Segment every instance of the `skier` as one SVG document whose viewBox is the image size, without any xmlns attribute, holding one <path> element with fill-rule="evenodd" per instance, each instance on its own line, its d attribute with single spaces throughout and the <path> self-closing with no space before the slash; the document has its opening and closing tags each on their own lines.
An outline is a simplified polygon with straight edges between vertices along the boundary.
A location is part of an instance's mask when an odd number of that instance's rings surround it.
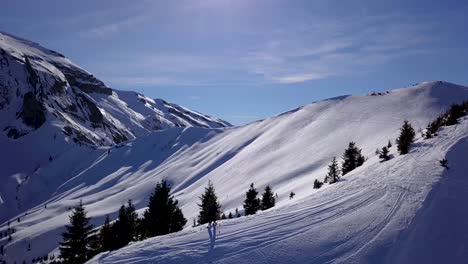
<svg viewBox="0 0 468 264">
<path fill-rule="evenodd" d="M 212 221 L 210 221 L 207 227 L 208 232 L 210 239 L 210 246 L 209 250 L 213 250 L 215 244 L 216 236 L 216 228 L 217 224 L 216 221 L 210 222 Z"/>
<path fill-rule="evenodd" d="M 211 244 L 213 240 L 213 236 L 211 231 L 212 223 L 213 222 L 209 222 L 207 226 L 207 230 L 210 238 L 210 242 Z"/>
</svg>

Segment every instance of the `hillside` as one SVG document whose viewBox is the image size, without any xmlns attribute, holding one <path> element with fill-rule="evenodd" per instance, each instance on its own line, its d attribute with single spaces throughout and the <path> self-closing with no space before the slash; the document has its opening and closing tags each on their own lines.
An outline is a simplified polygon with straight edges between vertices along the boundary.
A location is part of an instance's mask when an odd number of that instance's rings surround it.
<svg viewBox="0 0 468 264">
<path fill-rule="evenodd" d="M 421 175 L 425 170 L 411 158 L 399 157 L 385 165 L 380 164 L 374 153 L 375 149 L 395 139 L 403 120 L 408 118 L 416 128 L 422 128 L 432 119 L 454 102 L 468 98 L 468 88 L 442 82 L 426 82 L 413 87 L 394 90 L 381 96 L 361 95 L 343 97 L 317 102 L 271 118 L 244 126 L 223 130 L 196 128 L 177 128 L 167 129 L 138 138 L 120 147 L 109 148 L 105 147 L 93 148 L 75 145 L 43 166 L 27 181 L 21 185 L 20 192 L 24 213 L 9 215 L 16 231 L 13 242 L 7 244 L 8 259 L 40 255 L 55 250 L 64 226 L 68 221 L 69 208 L 83 200 L 95 225 L 101 225 L 106 214 L 115 218 L 119 205 L 131 198 L 139 209 L 143 210 L 155 183 L 164 177 L 169 181 L 186 217 L 191 222 L 198 212 L 196 201 L 209 179 L 213 182 L 220 197 L 225 212 L 241 209 L 244 193 L 252 181 L 260 190 L 269 183 L 278 195 L 278 204 L 273 211 L 280 210 L 279 216 L 266 213 L 264 217 L 279 217 L 295 211 L 304 226 L 310 226 L 301 215 L 307 216 L 312 208 L 318 207 L 317 220 L 338 212 L 319 209 L 319 205 L 326 206 L 336 203 L 338 208 L 370 223 L 381 220 L 386 211 L 379 214 L 374 208 L 399 206 L 409 207 L 409 211 L 403 211 L 405 221 L 395 230 L 404 229 L 404 223 L 409 224 L 434 184 L 439 180 L 442 171 L 437 162 L 449 152 L 449 147 L 438 150 L 425 142 L 419 141 L 416 152 L 422 152 L 424 157 L 421 164 L 430 164 L 430 175 Z M 314 179 L 323 179 L 328 164 L 333 156 L 340 156 L 349 141 L 355 141 L 369 159 L 363 167 L 346 176 L 342 183 L 318 190 L 311 189 Z M 409 196 L 410 192 L 399 198 L 399 183 L 411 179 L 406 188 L 419 190 L 416 196 Z M 467 134 L 466 126 L 459 126 L 457 132 L 446 144 L 453 145 Z M 233 224 L 239 221 L 252 222 L 252 226 L 261 226 L 260 221 L 268 221 L 260 217 L 231 220 Z M 335 232 L 322 234 L 324 242 L 336 243 Z M 335 219 L 343 224 L 355 221 L 348 217 Z M 368 211 L 368 215 L 351 213 L 359 209 Z M 32 244 L 32 250 L 23 256 L 28 242 Z M 293 190 L 297 196 L 289 201 L 288 194 Z M 198 230 L 196 234 L 201 239 L 206 233 Z M 393 229 L 389 237 L 395 238 L 398 232 Z M 41 149 L 50 151 L 51 146 L 45 144 Z M 371 193 L 366 190 L 371 187 L 379 189 Z M 173 241 L 184 241 L 192 238 L 180 238 Z M 375 184 L 378 179 L 386 179 L 380 184 Z M 14 222 L 21 215 L 21 223 Z M 4 222 L 0 230 L 7 230 Z M 339 186 L 349 186 L 349 191 Z M 400 204 L 402 200 L 413 202 Z M 249 244 L 239 243 L 242 248 Z M 7 145 L 10 150 L 16 145 Z M 11 140 L 6 144 L 17 144 Z M 393 219 L 393 212 L 387 219 Z M 388 244 L 388 238 L 381 238 Z M 189 228 L 185 232 L 195 232 Z M 365 182 L 369 177 L 374 180 Z"/>
<path fill-rule="evenodd" d="M 96 257 L 95 262 L 104 263 L 158 262 L 167 263 L 219 262 L 224 263 L 263 263 L 381 262 L 382 254 L 389 254 L 401 263 L 425 257 L 422 246 L 408 253 L 405 245 L 417 243 L 425 233 L 436 225 L 445 224 L 442 212 L 466 216 L 466 210 L 443 210 L 456 205 L 447 203 L 447 188 L 454 189 L 461 198 L 466 184 L 461 176 L 467 168 L 461 158 L 466 151 L 467 119 L 458 125 L 447 127 L 434 139 L 422 140 L 418 132 L 415 147 L 406 157 L 397 155 L 395 146 L 391 149 L 394 159 L 381 164 L 374 152 L 396 138 L 404 119 L 409 120 L 416 129 L 422 128 L 453 103 L 468 100 L 468 87 L 437 81 L 427 82 L 378 94 L 343 96 L 313 103 L 270 118 L 239 127 L 231 127 L 228 123 L 158 99 L 151 99 L 135 92 L 125 92 L 112 89 L 59 54 L 41 47 L 34 43 L 0 33 L 0 103 L 0 139 L 2 165 L 0 193 L 0 233 L 12 227 L 16 230 L 9 242 L 7 237 L 0 238 L 0 245 L 5 245 L 6 261 L 20 262 L 55 251 L 72 207 L 82 200 L 94 225 L 101 226 L 107 213 L 114 219 L 120 206 L 131 198 L 139 212 L 144 210 L 156 182 L 167 178 L 189 224 L 182 232 L 137 243 L 118 251 Z M 213 182 L 225 213 L 241 208 L 245 193 L 252 181 L 260 191 L 269 183 L 278 196 L 277 207 L 253 217 L 245 217 L 221 222 L 219 239 L 213 252 L 207 252 L 208 241 L 205 229 L 188 227 L 198 212 L 198 198 L 209 180 Z M 312 188 L 315 179 L 323 180 L 332 157 L 340 157 L 350 141 L 354 141 L 368 159 L 363 166 L 348 174 L 339 183 L 316 190 Z M 467 241 L 463 228 L 460 237 L 455 240 L 447 239 L 455 230 L 449 228 L 431 233 L 427 251 L 438 245 Z M 437 162 L 446 156 L 452 169 L 445 171 Z M 297 194 L 293 199 L 287 198 L 292 190 Z M 434 221 L 422 221 L 428 216 Z M 462 255 L 467 251 L 458 248 Z"/>
<path fill-rule="evenodd" d="M 468 239 L 468 229 L 465 224 L 468 214 L 468 210 L 458 203 L 467 199 L 468 191 L 466 152 L 468 145 L 468 117 L 461 124 L 446 128 L 434 139 L 417 141 L 412 152 L 383 163 L 376 162 L 376 157 L 372 157 L 360 168 L 346 176 L 336 184 L 325 186 L 318 190 L 309 189 L 307 197 L 287 203 L 283 202 L 283 206 L 259 213 L 254 216 L 219 221 L 217 238 L 212 251 L 205 226 L 186 229 L 180 232 L 135 243 L 116 251 L 103 253 L 97 256 L 88 263 L 239 263 L 466 263 L 468 251 L 464 245 Z M 444 156 L 450 161 L 450 170 L 444 170 L 437 161 Z M 311 185 L 304 180 L 304 185 Z"/>
</svg>

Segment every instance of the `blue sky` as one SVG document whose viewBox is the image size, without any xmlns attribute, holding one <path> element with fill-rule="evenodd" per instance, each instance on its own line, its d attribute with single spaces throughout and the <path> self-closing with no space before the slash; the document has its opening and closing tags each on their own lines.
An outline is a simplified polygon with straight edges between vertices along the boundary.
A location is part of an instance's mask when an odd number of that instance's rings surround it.
<svg viewBox="0 0 468 264">
<path fill-rule="evenodd" d="M 439 1 L 423 0 L 365 1 L 309 0 L 201 0 L 155 1 L 87 0 L 73 1 L 51 0 L 2 0 L 0 11 L 0 30 L 32 40 L 48 48 L 61 52 L 113 88 L 138 91 L 154 98 L 162 98 L 229 121 L 235 124 L 242 124 L 277 114 L 314 101 L 345 94 L 364 93 L 401 87 L 426 80 L 443 80 L 468 85 L 468 1 L 455 0 Z"/>
</svg>

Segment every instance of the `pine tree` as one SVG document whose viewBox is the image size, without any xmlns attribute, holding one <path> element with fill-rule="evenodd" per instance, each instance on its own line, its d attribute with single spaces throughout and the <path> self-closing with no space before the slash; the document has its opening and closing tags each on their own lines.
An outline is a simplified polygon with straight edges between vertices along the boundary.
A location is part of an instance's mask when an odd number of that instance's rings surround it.
<svg viewBox="0 0 468 264">
<path fill-rule="evenodd" d="M 226 216 L 225 213 L 222 213 L 221 218 L 221 220 L 224 220 L 228 218 Z"/>
<path fill-rule="evenodd" d="M 361 149 L 357 148 L 355 144 L 355 142 L 350 142 L 348 147 L 345 151 L 343 155 L 342 170 L 342 175 L 344 175 L 351 171 L 360 166 L 364 163 L 365 159 L 364 157 L 361 153 Z"/>
<path fill-rule="evenodd" d="M 445 125 L 450 126 L 450 125 L 454 125 L 458 123 L 458 118 L 460 118 L 464 116 L 464 109 L 462 105 L 454 104 L 453 104 L 449 110 L 448 112 L 448 116 Z"/>
<path fill-rule="evenodd" d="M 99 232 L 100 251 L 102 252 L 117 249 L 116 242 L 115 244 L 116 239 L 115 235 L 113 232 L 112 227 L 110 223 L 109 215 L 106 215 L 105 221 Z"/>
<path fill-rule="evenodd" d="M 252 215 L 256 213 L 260 208 L 260 199 L 256 197 L 258 193 L 253 184 L 252 182 L 249 189 L 246 193 L 246 199 L 245 197 L 243 208 L 244 206 L 245 215 Z"/>
<path fill-rule="evenodd" d="M 444 158 L 445 159 L 443 159 L 439 161 L 441 166 L 447 169 L 449 169 L 448 164 L 448 160 Z"/>
<path fill-rule="evenodd" d="M 388 147 L 383 147 L 381 152 L 379 154 L 379 158 L 382 159 L 382 162 L 390 160 L 389 151 L 387 148 Z"/>
<path fill-rule="evenodd" d="M 180 231 L 184 227 L 187 222 L 182 212 L 178 206 L 178 201 L 170 195 L 171 189 L 166 181 L 163 180 L 156 185 L 155 189 L 150 198 L 148 208 L 144 213 L 144 217 L 142 221 L 143 231 L 142 238 L 150 237 L 168 234 L 168 233 Z"/>
<path fill-rule="evenodd" d="M 316 189 L 318 189 L 322 187 L 323 183 L 324 182 L 322 182 L 317 179 L 315 179 L 313 188 Z"/>
<path fill-rule="evenodd" d="M 275 198 L 271 188 L 268 184 L 265 188 L 264 192 L 262 195 L 261 206 L 262 210 L 266 210 L 275 206 Z"/>
<path fill-rule="evenodd" d="M 183 214 L 181 209 L 178 206 L 178 201 L 174 199 L 171 208 L 170 222 L 169 231 L 170 233 L 175 232 L 182 230 L 185 225 L 186 225 L 187 221 Z"/>
<path fill-rule="evenodd" d="M 218 200 L 213 184 L 209 180 L 207 187 L 205 187 L 205 191 L 200 198 L 202 204 L 197 204 L 200 208 L 198 219 L 198 224 L 203 224 L 215 221 L 219 219 L 220 215 L 220 211 L 221 205 Z"/>
<path fill-rule="evenodd" d="M 336 159 L 336 157 L 333 157 L 331 164 L 328 167 L 328 173 L 325 178 L 324 182 L 327 183 L 332 184 L 338 181 L 340 177 L 339 174 L 339 170 L 338 163 Z"/>
<path fill-rule="evenodd" d="M 66 225 L 66 232 L 62 233 L 63 241 L 60 245 L 60 254 L 65 263 L 76 264 L 81 264 L 85 262 L 94 254 L 93 250 L 91 247 L 94 238 L 92 235 L 93 231 L 93 225 L 89 224 L 89 219 L 81 201 L 80 201 L 79 205 L 73 209 L 72 214 L 69 218 L 70 218 L 70 225 Z"/>
<path fill-rule="evenodd" d="M 229 211 L 228 218 L 228 219 L 232 219 L 233 217 L 232 213 L 230 212 Z"/>
<path fill-rule="evenodd" d="M 391 140 L 389 140 L 387 146 L 387 147 L 389 150 L 392 146 Z"/>
<path fill-rule="evenodd" d="M 406 120 L 405 120 L 403 125 L 401 129 L 400 130 L 400 134 L 396 141 L 397 147 L 398 150 L 401 155 L 407 154 L 410 150 L 410 146 L 413 142 L 415 137 L 415 132 L 413 128 L 410 123 Z"/>
<path fill-rule="evenodd" d="M 241 217 L 241 215 L 238 210 L 238 207 L 237 209 L 236 207 L 235 212 L 236 217 Z"/>
<path fill-rule="evenodd" d="M 433 137 L 432 133 L 431 132 L 431 123 L 429 123 L 426 128 L 426 130 L 424 134 L 424 138 L 427 139 L 429 139 Z"/>
<path fill-rule="evenodd" d="M 116 236 L 116 248 L 120 248 L 126 245 L 130 242 L 135 240 L 136 233 L 137 219 L 138 217 L 135 211 L 135 209 L 130 199 L 127 206 L 122 205 L 119 211 L 119 215 L 117 220 L 112 227 L 113 231 Z"/>
</svg>

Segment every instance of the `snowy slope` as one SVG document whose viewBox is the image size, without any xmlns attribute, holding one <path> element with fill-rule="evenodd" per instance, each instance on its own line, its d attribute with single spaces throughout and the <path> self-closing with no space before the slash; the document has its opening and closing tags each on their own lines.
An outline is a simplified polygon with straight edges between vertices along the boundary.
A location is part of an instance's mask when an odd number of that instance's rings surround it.
<svg viewBox="0 0 468 264">
<path fill-rule="evenodd" d="M 385 163 L 376 163 L 376 157 L 370 158 L 362 167 L 346 176 L 337 184 L 326 186 L 319 190 L 309 190 L 306 197 L 278 208 L 262 212 L 254 216 L 220 221 L 217 238 L 212 251 L 205 227 L 188 228 L 181 232 L 134 243 L 117 251 L 98 255 L 88 263 L 294 263 L 467 263 L 468 250 L 465 246 L 468 239 L 468 229 L 465 225 L 468 209 L 458 203 L 468 198 L 466 173 L 468 169 L 466 155 L 468 148 L 468 117 L 461 124 L 444 129 L 437 138 L 429 140 L 418 139 L 412 152 L 406 156 L 399 156 Z M 451 170 L 444 170 L 437 162 L 445 155 L 450 162 Z"/>
<path fill-rule="evenodd" d="M 61 152 L 57 152 L 52 163 L 47 160 L 48 154 L 57 144 L 50 140 L 39 142 L 35 150 L 42 159 L 38 170 L 30 163 L 27 171 L 11 165 L 6 175 L 9 180 L 20 179 L 19 190 L 2 192 L 9 200 L 0 207 L 1 222 L 12 218 L 11 225 L 17 229 L 13 241 L 7 244 L 5 237 L 0 243 L 6 243 L 7 259 L 19 261 L 53 251 L 57 247 L 63 227 L 68 221 L 69 208 L 82 199 L 95 225 L 101 225 L 106 214 L 115 217 L 119 206 L 130 198 L 143 211 L 155 183 L 165 177 L 169 181 L 185 215 L 191 223 L 198 211 L 196 201 L 209 179 L 214 183 L 225 212 L 241 209 L 245 192 L 252 181 L 261 190 L 269 183 L 279 197 L 277 206 L 271 211 L 256 216 L 222 222 L 221 232 L 225 242 L 207 256 L 207 231 L 189 228 L 178 234 L 142 242 L 120 251 L 98 257 L 103 261 L 127 263 L 129 259 L 145 261 L 149 258 L 144 252 L 150 252 L 150 259 L 170 263 L 180 259 L 192 264 L 192 257 L 196 260 L 222 259 L 223 263 L 240 262 L 248 256 L 261 262 L 268 258 L 272 262 L 291 258 L 292 262 L 304 263 L 305 256 L 313 262 L 319 263 L 329 260 L 371 260 L 372 256 L 389 247 L 417 215 L 426 197 L 443 172 L 437 162 L 468 133 L 467 124 L 451 127 L 439 138 L 429 141 L 419 140 L 414 151 L 406 157 L 397 157 L 388 163 L 380 164 L 373 151 L 396 137 L 404 119 L 409 119 L 415 128 L 424 128 L 428 122 L 453 103 L 468 99 L 468 88 L 444 82 L 426 82 L 415 86 L 394 90 L 379 96 L 362 95 L 346 96 L 317 102 L 268 119 L 240 127 L 224 129 L 182 128 L 170 128 L 139 137 L 120 147 L 102 147 L 94 149 L 86 146 L 73 145 Z M 355 141 L 369 159 L 364 166 L 346 176 L 343 182 L 317 190 L 312 189 L 314 179 L 323 180 L 327 166 L 333 156 L 340 156 L 350 141 Z M 17 156 L 7 157 L 7 163 L 18 164 L 17 157 L 26 153 L 27 149 L 18 147 L 18 141 L 2 141 L 1 144 L 13 149 Z M 18 210 L 11 209 L 16 194 L 22 202 Z M 288 194 L 293 190 L 297 196 L 289 201 Z M 24 136 L 24 147 L 33 144 Z M 32 243 L 32 251 L 25 252 L 28 242 Z M 0 226 L 0 231 L 6 231 L 6 222 Z M 17 216 L 22 216 L 21 223 L 14 222 Z M 266 250 L 265 245 L 272 246 L 275 250 Z M 406 235 L 416 238 L 420 233 Z"/>
<path fill-rule="evenodd" d="M 95 145 L 113 145 L 159 130 L 171 127 L 189 127 L 220 128 L 230 126 L 227 122 L 164 101 L 160 99 L 154 100 L 138 93 L 113 90 L 89 73 L 79 67 L 59 53 L 46 49 L 35 43 L 0 32 L 0 126 L 3 132 L 1 136 L 16 139 L 23 137 L 38 129 L 48 129 L 60 137 L 65 136 L 77 142 Z"/>
</svg>

